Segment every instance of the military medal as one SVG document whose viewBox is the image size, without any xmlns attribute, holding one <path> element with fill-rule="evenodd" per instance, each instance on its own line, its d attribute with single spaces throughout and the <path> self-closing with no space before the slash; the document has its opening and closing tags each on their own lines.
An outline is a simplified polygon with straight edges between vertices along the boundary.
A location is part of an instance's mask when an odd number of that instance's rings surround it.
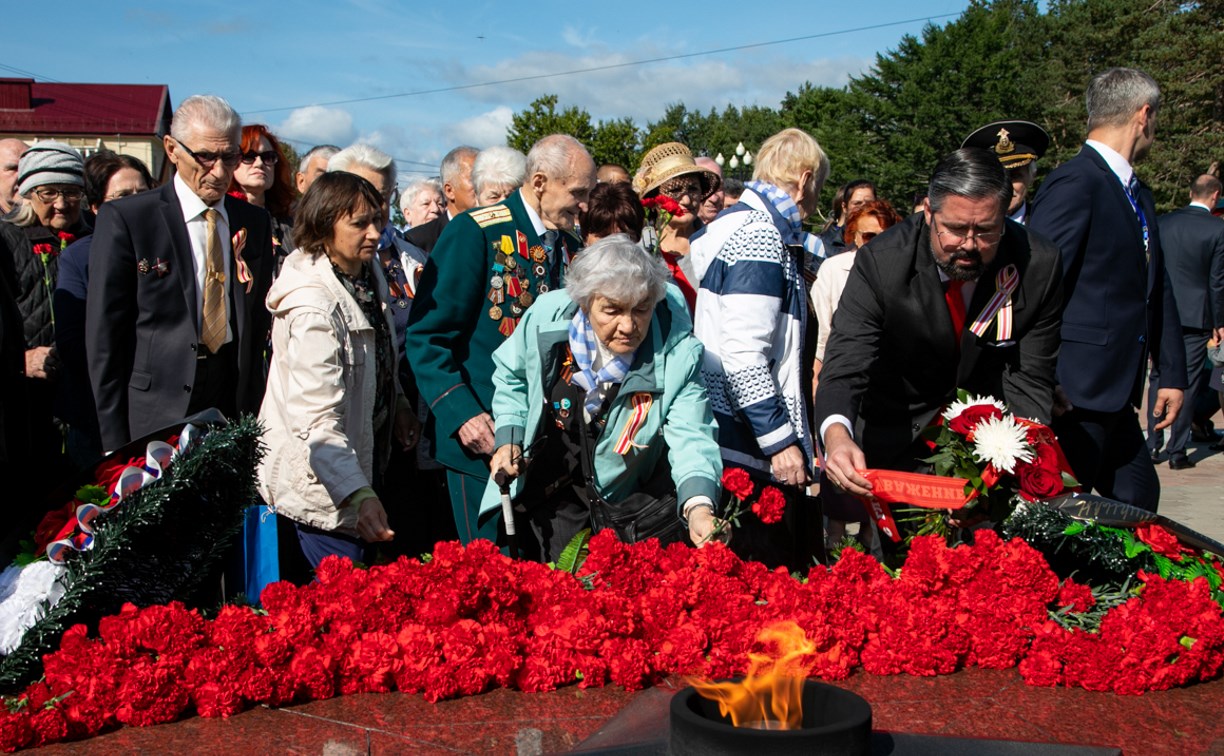
<svg viewBox="0 0 1224 756">
<path fill-rule="evenodd" d="M 502 235 L 500 243 L 500 250 L 508 256 L 512 255 L 514 252 L 513 242 L 508 235 Z"/>
<path fill-rule="evenodd" d="M 516 302 L 512 302 L 510 306 L 510 312 L 513 317 L 519 317 L 523 314 L 524 310 L 520 304 Z"/>
<path fill-rule="evenodd" d="M 503 317 L 503 312 L 500 306 L 494 305 L 488 310 L 488 314 L 491 319 L 497 320 L 501 320 Z"/>
<path fill-rule="evenodd" d="M 538 263 L 533 266 L 533 270 L 534 274 L 538 277 L 542 277 L 546 275 L 547 271 L 546 267 L 542 263 Z"/>
<path fill-rule="evenodd" d="M 549 291 L 550 289 L 549 285 L 545 282 L 540 282 L 537 287 L 537 291 L 539 294 L 543 294 Z"/>
<path fill-rule="evenodd" d="M 516 234 L 519 254 L 525 259 L 529 258 L 527 239 L 526 235 L 520 231 L 516 231 Z"/>
<path fill-rule="evenodd" d="M 495 305 L 499 305 L 503 303 L 505 299 L 505 293 L 504 289 L 498 288 L 491 289 L 488 295 L 488 299 Z"/>
<path fill-rule="evenodd" d="M 408 306 L 408 300 L 404 299 L 397 300 L 397 304 L 400 309 L 406 309 Z"/>
<path fill-rule="evenodd" d="M 529 307 L 533 303 L 534 299 L 533 295 L 529 291 L 524 291 L 519 297 L 519 302 L 525 307 Z"/>
<path fill-rule="evenodd" d="M 507 277 L 505 283 L 506 294 L 510 297 L 518 297 L 522 292 L 522 283 L 518 277 Z"/>
<path fill-rule="evenodd" d="M 504 253 L 498 252 L 495 256 L 495 262 L 501 265 L 505 265 L 508 258 Z"/>
<path fill-rule="evenodd" d="M 499 325 L 499 331 L 504 336 L 508 338 L 514 331 L 518 322 L 518 318 L 504 318 Z"/>
<path fill-rule="evenodd" d="M 512 257 L 508 257 L 505 262 L 505 266 L 507 270 L 513 271 L 518 268 L 518 263 L 516 259 Z"/>
<path fill-rule="evenodd" d="M 545 261 L 547 257 L 547 252 L 543 246 L 538 245 L 531 248 L 530 253 L 530 257 L 534 262 L 541 263 Z"/>
<path fill-rule="evenodd" d="M 490 282 L 491 287 L 495 289 L 501 289 L 504 285 L 504 281 L 501 275 L 496 274 L 491 277 Z"/>
<path fill-rule="evenodd" d="M 147 258 L 143 258 L 138 261 L 137 269 L 139 273 L 143 275 L 147 275 L 151 271 L 151 267 L 149 262 Z"/>
</svg>

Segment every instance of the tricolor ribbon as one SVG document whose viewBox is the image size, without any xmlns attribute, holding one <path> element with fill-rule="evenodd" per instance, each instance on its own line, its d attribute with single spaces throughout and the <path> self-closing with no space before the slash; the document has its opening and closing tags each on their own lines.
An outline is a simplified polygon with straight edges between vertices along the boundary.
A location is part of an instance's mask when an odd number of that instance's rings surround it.
<svg viewBox="0 0 1224 756">
<path fill-rule="evenodd" d="M 992 320 L 997 319 L 997 341 L 1007 341 L 1011 339 L 1012 329 L 1012 294 L 1019 284 L 1019 276 L 1015 265 L 1011 264 L 1000 270 L 996 278 L 996 291 L 990 300 L 970 327 L 970 331 L 980 338 L 984 335 Z"/>
<path fill-rule="evenodd" d="M 93 547 L 93 522 L 100 515 L 113 509 L 132 494 L 164 476 L 174 460 L 204 434 L 205 430 L 188 424 L 181 431 L 177 444 L 173 446 L 161 441 L 152 441 L 147 446 L 143 466 L 129 466 L 121 472 L 108 501 L 100 506 L 90 503 L 84 503 L 77 507 L 75 519 L 71 519 L 56 539 L 47 545 L 46 554 L 51 562 L 63 564 L 70 551 L 84 551 Z"/>
<path fill-rule="evenodd" d="M 245 290 L 247 294 L 251 293 L 253 286 L 253 278 L 248 265 L 242 256 L 248 237 L 246 228 L 241 228 L 232 238 L 231 243 L 234 259 L 236 266 L 238 280 L 246 286 Z"/>
<path fill-rule="evenodd" d="M 623 429 L 614 449 L 616 453 L 622 456 L 628 454 L 632 448 L 646 448 L 642 445 L 636 444 L 632 440 L 644 424 L 653 403 L 653 395 L 647 392 L 636 392 L 632 398 L 632 412 Z"/>
</svg>

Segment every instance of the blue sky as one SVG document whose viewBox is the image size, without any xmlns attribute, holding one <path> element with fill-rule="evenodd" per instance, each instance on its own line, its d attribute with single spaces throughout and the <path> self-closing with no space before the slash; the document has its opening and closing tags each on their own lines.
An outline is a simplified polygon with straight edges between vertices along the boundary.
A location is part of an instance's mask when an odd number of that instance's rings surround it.
<svg viewBox="0 0 1224 756">
<path fill-rule="evenodd" d="M 296 2 L 70 2 L 54 4 L 21 3 L 5 10 L 6 43 L 0 50 L 0 76 L 32 75 L 41 80 L 168 84 L 174 105 L 191 93 L 215 93 L 228 99 L 247 122 L 264 122 L 299 148 L 321 142 L 369 141 L 397 157 L 404 178 L 417 171 L 435 174 L 438 159 L 450 146 L 466 142 L 481 147 L 502 142 L 511 115 L 542 94 L 557 93 L 562 104 L 584 107 L 595 119 L 631 116 L 641 125 L 662 115 L 668 103 L 682 102 L 692 110 L 757 104 L 776 106 L 785 92 L 805 82 L 838 87 L 873 64 L 875 53 L 895 48 L 903 34 L 920 34 L 924 21 L 884 25 L 922 17 L 944 25 L 967 7 L 967 0 L 877 0 L 870 4 L 815 2 L 596 3 L 410 2 L 387 0 L 300 0 Z M 581 74 L 354 103 L 321 105 L 338 101 L 448 88 L 819 35 L 813 39 Z"/>
</svg>

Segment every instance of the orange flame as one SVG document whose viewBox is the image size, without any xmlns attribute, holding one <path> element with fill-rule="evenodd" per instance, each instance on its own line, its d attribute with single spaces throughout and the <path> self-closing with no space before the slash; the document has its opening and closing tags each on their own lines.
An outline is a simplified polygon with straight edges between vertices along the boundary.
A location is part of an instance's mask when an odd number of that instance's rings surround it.
<svg viewBox="0 0 1224 756">
<path fill-rule="evenodd" d="M 757 636 L 757 642 L 774 649 L 774 653 L 749 653 L 750 665 L 743 681 L 717 682 L 702 678 L 688 678 L 688 682 L 704 697 L 718 702 L 721 715 L 731 719 L 732 726 L 779 730 L 801 729 L 802 723 L 802 691 L 806 674 L 800 661 L 816 651 L 816 644 L 808 640 L 802 628 L 794 621 L 782 621 L 762 629 Z"/>
</svg>

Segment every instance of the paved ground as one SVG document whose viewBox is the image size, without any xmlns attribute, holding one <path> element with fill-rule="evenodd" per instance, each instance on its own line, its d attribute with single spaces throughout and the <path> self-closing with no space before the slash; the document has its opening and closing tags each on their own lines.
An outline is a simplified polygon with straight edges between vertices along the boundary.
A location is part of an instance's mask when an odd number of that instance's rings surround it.
<svg viewBox="0 0 1224 756">
<path fill-rule="evenodd" d="M 1157 465 L 1162 487 L 1159 513 L 1207 536 L 1224 543 L 1224 464 L 1224 452 L 1212 451 L 1208 448 L 1209 444 L 1191 441 L 1188 450 L 1190 459 L 1196 463 L 1196 467 L 1184 470 L 1171 470 L 1166 461 Z M 1224 420 L 1218 412 L 1214 419 L 1217 428 L 1224 428 Z"/>
</svg>

